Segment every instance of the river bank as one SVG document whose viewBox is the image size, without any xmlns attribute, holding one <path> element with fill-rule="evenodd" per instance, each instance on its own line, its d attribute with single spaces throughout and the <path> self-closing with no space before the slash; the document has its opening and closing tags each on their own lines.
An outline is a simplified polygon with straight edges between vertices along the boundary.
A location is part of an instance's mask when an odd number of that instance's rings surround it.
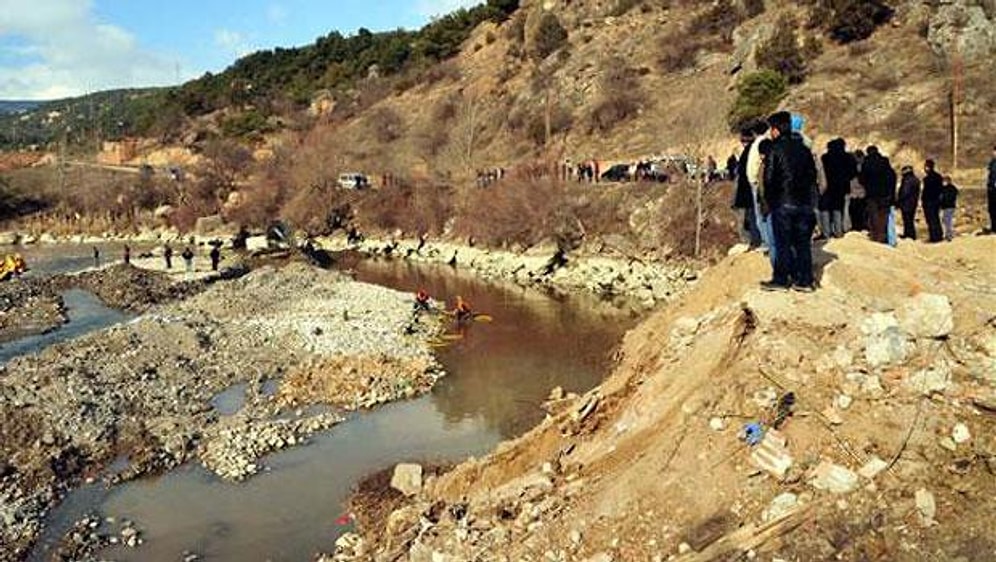
<svg viewBox="0 0 996 562">
<path fill-rule="evenodd" d="M 614 372 L 597 388 L 576 398 L 553 392 L 546 404 L 551 416 L 525 436 L 423 483 L 407 499 L 395 493 L 384 508 L 381 494 L 366 492 L 375 504 L 359 511 L 381 516 L 340 541 L 338 551 L 323 560 L 498 561 L 528 559 L 589 561 L 754 559 L 773 560 L 987 560 L 996 555 L 992 526 L 996 465 L 996 328 L 991 311 L 996 310 L 996 238 L 963 238 L 946 245 L 927 246 L 905 241 L 894 249 L 851 235 L 817 248 L 821 287 L 815 294 L 773 293 L 758 290 L 768 266 L 763 256 L 751 253 L 733 256 L 708 271 L 694 288 L 627 334 Z M 760 427 L 759 444 L 746 444 L 739 434 L 753 420 Z"/>
<path fill-rule="evenodd" d="M 559 255 L 556 246 L 547 244 L 520 251 L 486 248 L 446 239 L 419 240 L 372 235 L 357 243 L 351 243 L 344 234 L 312 239 L 315 247 L 331 252 L 355 251 L 367 255 L 427 264 L 447 264 L 472 271 L 483 279 L 516 284 L 561 294 L 581 292 L 632 305 L 642 311 L 673 299 L 696 279 L 706 264 L 685 259 L 672 262 L 661 262 L 632 248 L 623 240 L 588 244 L 564 255 Z M 221 231 L 198 235 L 183 235 L 172 229 L 159 229 L 130 234 L 77 235 L 58 237 L 31 238 L 31 243 L 40 245 L 66 243 L 85 245 L 111 242 L 151 245 L 156 246 L 169 242 L 176 251 L 189 243 L 196 250 L 218 240 L 230 247 L 234 232 Z M 248 238 L 248 251 L 265 250 L 271 246 L 263 235 Z M 23 235 L 11 232 L 0 236 L 0 242 L 24 243 Z M 156 247 L 149 253 L 161 256 L 161 248 Z M 206 255 L 199 255 L 195 262 L 206 262 Z M 145 267 L 162 269 L 150 261 Z"/>
<path fill-rule="evenodd" d="M 368 407 L 426 392 L 443 374 L 428 345 L 440 326 L 430 321 L 411 323 L 411 295 L 354 281 L 343 275 L 293 263 L 282 268 L 264 267 L 236 280 L 206 286 L 179 284 L 127 266 L 90 274 L 94 289 L 112 277 L 121 280 L 118 289 L 106 288 L 103 297 L 144 312 L 126 324 L 55 345 L 35 355 L 16 358 L 0 368 L 0 508 L 2 560 L 20 560 L 39 533 L 46 513 L 66 492 L 84 481 L 103 478 L 115 482 L 163 472 L 194 459 L 225 480 L 242 480 L 265 468 L 259 458 L 269 452 L 304 442 L 311 435 L 341 422 L 341 410 Z M 334 390 L 337 410 L 308 408 L 312 404 L 331 401 L 302 390 L 301 380 L 320 386 L 345 360 L 356 376 Z M 217 395 L 240 384 L 244 403 L 233 412 L 223 412 L 211 406 Z M 125 467 L 110 474 L 106 468 L 125 459 Z M 163 281 L 157 290 L 149 290 L 148 279 Z M 141 298 L 126 287 L 139 287 Z"/>
</svg>

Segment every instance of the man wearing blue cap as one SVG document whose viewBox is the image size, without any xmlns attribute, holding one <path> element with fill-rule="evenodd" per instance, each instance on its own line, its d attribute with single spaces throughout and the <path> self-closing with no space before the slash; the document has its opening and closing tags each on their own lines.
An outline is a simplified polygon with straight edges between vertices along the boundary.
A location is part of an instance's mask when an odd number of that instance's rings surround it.
<svg viewBox="0 0 996 562">
<path fill-rule="evenodd" d="M 803 292 L 815 291 L 812 255 L 812 237 L 816 222 L 814 208 L 818 184 L 817 171 L 812 153 L 803 141 L 801 135 L 792 135 L 793 118 L 789 112 L 777 112 L 768 119 L 772 141 L 771 148 L 764 170 L 764 199 L 771 214 L 776 252 L 772 280 L 761 283 L 764 290 L 786 290 L 790 288 Z"/>
</svg>

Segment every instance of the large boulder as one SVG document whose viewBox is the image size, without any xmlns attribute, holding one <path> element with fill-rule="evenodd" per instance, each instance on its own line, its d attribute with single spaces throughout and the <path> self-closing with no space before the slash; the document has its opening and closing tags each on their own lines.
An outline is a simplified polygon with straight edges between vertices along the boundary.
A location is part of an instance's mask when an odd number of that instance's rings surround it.
<svg viewBox="0 0 996 562">
<path fill-rule="evenodd" d="M 19 233 L 10 231 L 12 232 L 0 232 L 0 245 L 15 245 L 19 243 L 20 239 Z"/>
<path fill-rule="evenodd" d="M 203 235 L 215 232 L 221 229 L 224 225 L 224 220 L 222 216 L 217 214 L 198 218 L 195 225 L 195 232 L 200 235 Z"/>
<path fill-rule="evenodd" d="M 940 4 L 929 21 L 927 38 L 932 49 L 940 55 L 950 57 L 956 53 L 967 61 L 985 60 L 996 54 L 996 7 L 990 2 L 975 0 L 952 0 Z"/>
<path fill-rule="evenodd" d="M 953 313 L 951 304 L 947 296 L 934 294 L 921 293 L 906 301 L 898 308 L 897 313 L 900 329 L 918 339 L 935 339 L 947 337 L 954 329 Z"/>
<path fill-rule="evenodd" d="M 390 483 L 391 487 L 409 497 L 417 495 L 421 491 L 422 487 L 423 470 L 421 466 L 417 464 L 407 464 L 403 463 L 396 466 Z"/>
</svg>

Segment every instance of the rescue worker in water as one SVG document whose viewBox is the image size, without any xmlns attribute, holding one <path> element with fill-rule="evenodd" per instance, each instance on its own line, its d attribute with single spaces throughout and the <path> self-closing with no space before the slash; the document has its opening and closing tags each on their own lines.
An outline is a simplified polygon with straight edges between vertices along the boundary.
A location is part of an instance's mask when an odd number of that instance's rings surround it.
<svg viewBox="0 0 996 562">
<path fill-rule="evenodd" d="M 462 298 L 462 296 L 457 296 L 456 299 L 454 309 L 450 312 L 455 318 L 458 323 L 472 320 L 474 316 L 472 309 L 469 303 Z"/>
</svg>

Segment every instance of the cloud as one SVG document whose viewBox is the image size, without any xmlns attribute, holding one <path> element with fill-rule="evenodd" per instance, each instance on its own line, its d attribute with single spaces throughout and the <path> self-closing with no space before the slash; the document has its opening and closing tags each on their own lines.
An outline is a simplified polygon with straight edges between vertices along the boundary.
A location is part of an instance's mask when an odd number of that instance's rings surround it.
<svg viewBox="0 0 996 562">
<path fill-rule="evenodd" d="M 249 54 L 253 51 L 246 37 L 240 32 L 222 28 L 215 31 L 214 36 L 215 44 L 220 48 L 228 52 L 238 58 Z"/>
<path fill-rule="evenodd" d="M 420 16 L 431 17 L 438 16 L 447 14 L 459 8 L 469 8 L 481 3 L 482 0 L 418 0 L 416 4 L 416 10 Z"/>
<path fill-rule="evenodd" d="M 270 4 L 266 10 L 266 18 L 268 22 L 274 25 L 284 25 L 287 21 L 288 13 L 285 7 L 279 4 Z"/>
<path fill-rule="evenodd" d="M 20 58 L 6 57 L 0 63 L 0 99 L 49 99 L 78 95 L 92 91 L 140 85 L 147 86 L 169 84 L 175 79 L 174 63 L 168 59 L 143 50 L 130 32 L 117 26 L 100 21 L 93 15 L 93 2 L 89 0 L 3 0 L 3 8 L 0 12 L 0 49 L 10 52 L 16 45 Z"/>
</svg>

